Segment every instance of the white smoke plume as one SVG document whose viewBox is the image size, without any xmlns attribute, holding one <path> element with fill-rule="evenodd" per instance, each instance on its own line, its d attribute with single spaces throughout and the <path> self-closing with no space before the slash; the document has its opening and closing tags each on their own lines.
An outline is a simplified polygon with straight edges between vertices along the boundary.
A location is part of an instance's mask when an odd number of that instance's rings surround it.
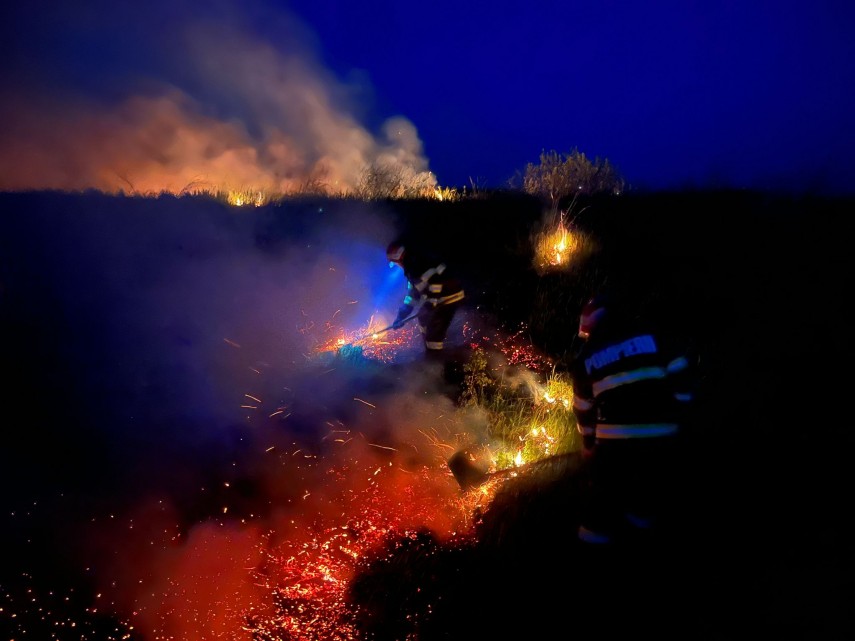
<svg viewBox="0 0 855 641">
<path fill-rule="evenodd" d="M 369 168 L 378 166 L 430 189 L 435 183 L 415 127 L 403 116 L 392 116 L 375 133 L 357 117 L 361 109 L 352 90 L 324 67 L 310 46 L 303 27 L 291 15 L 276 15 L 264 30 L 252 26 L 253 19 L 222 3 L 215 3 L 200 16 L 188 11 L 174 15 L 156 4 L 150 9 L 157 18 L 140 19 L 134 39 L 143 48 L 139 68 L 117 69 L 104 81 L 99 65 L 110 68 L 110 48 L 92 69 L 91 88 L 72 87 L 47 77 L 42 83 L 16 83 L 17 77 L 5 68 L 8 79 L 0 106 L 0 190 L 88 190 L 131 194 L 186 193 L 254 190 L 271 194 L 318 193 L 341 195 L 356 191 Z M 77 48 L 94 47 L 82 17 L 70 16 L 66 35 Z M 104 17 L 87 17 L 119 33 L 130 27 L 114 8 Z"/>
</svg>

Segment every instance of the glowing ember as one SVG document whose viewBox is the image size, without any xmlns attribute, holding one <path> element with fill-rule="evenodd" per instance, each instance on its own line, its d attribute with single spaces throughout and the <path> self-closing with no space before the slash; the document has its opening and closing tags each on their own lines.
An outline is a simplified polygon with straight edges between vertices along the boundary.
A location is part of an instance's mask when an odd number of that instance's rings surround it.
<svg viewBox="0 0 855 641">
<path fill-rule="evenodd" d="M 253 638 L 276 639 L 280 638 L 345 640 L 358 638 L 345 597 L 348 586 L 365 554 L 390 539 L 414 536 L 420 526 L 426 524 L 444 533 L 447 540 L 465 540 L 465 534 L 456 534 L 454 530 L 469 531 L 471 527 L 456 490 L 448 483 L 450 476 L 446 471 L 425 469 L 411 472 L 390 463 L 372 471 L 364 470 L 361 486 L 351 487 L 352 477 L 336 496 L 327 499 L 342 511 L 340 518 L 319 519 L 301 532 L 294 532 L 284 543 L 271 549 L 265 563 L 253 572 L 255 579 L 271 596 L 271 607 L 255 610 L 247 614 L 247 629 L 252 632 Z M 330 475 L 338 477 L 342 472 L 330 469 Z"/>
<path fill-rule="evenodd" d="M 210 518 L 183 529 L 169 520 L 177 516 L 161 501 L 138 510 L 135 518 L 101 518 L 96 538 L 120 542 L 121 550 L 111 574 L 98 577 L 101 588 L 93 606 L 74 618 L 58 607 L 59 596 L 26 590 L 19 596 L 6 589 L 0 600 L 0 614 L 10 617 L 21 637 L 36 635 L 44 628 L 54 637 L 51 625 L 75 629 L 74 638 L 109 641 L 134 638 L 165 641 L 186 641 L 190 639 L 221 639 L 231 641 L 273 641 L 296 640 L 355 641 L 359 637 L 347 591 L 354 577 L 383 544 L 411 538 L 428 528 L 444 545 L 468 544 L 474 529 L 471 507 L 486 501 L 484 492 L 465 497 L 445 464 L 445 451 L 453 445 L 438 442 L 436 432 L 428 432 L 427 443 L 388 445 L 354 437 L 331 449 L 328 456 L 300 458 L 283 452 L 280 483 L 294 485 L 290 499 L 281 500 L 269 517 L 242 515 L 225 505 Z M 426 450 L 426 460 L 417 463 L 399 451 Z M 226 480 L 218 484 L 225 489 L 233 485 Z"/>
<path fill-rule="evenodd" d="M 455 436 L 443 435 L 435 418 L 415 432 L 418 443 L 371 441 L 338 422 L 327 422 L 331 429 L 322 440 L 330 449 L 320 456 L 266 441 L 258 445 L 269 459 L 277 461 L 265 482 L 275 487 L 270 514 L 262 517 L 225 501 L 217 502 L 206 521 L 176 526 L 176 515 L 161 506 L 108 537 L 124 546 L 116 576 L 98 576 L 104 596 L 97 599 L 102 613 L 122 613 L 109 621 L 116 631 L 99 639 L 139 638 L 166 641 L 209 638 L 242 641 L 314 640 L 355 641 L 358 637 L 355 614 L 347 600 L 349 587 L 372 553 L 390 542 L 411 538 L 427 528 L 445 545 L 469 543 L 481 508 L 488 506 L 504 482 L 524 472 L 525 466 L 562 450 L 574 425 L 569 417 L 573 390 L 554 376 L 536 386 L 525 410 L 510 412 L 505 436 L 489 446 L 490 471 L 484 483 L 463 492 L 445 462 L 460 446 Z M 372 318 L 366 327 L 350 333 L 330 323 L 313 325 L 330 336 L 315 352 L 351 350 L 360 357 L 390 362 L 404 349 L 421 349 L 419 329 L 414 322 L 395 332 L 378 332 Z M 464 325 L 464 335 L 471 345 L 484 345 L 505 355 L 509 362 L 536 371 L 548 371 L 552 363 L 533 348 L 523 328 L 510 336 L 477 334 Z M 243 407 L 263 410 L 257 414 L 280 422 L 291 414 L 266 394 L 242 394 Z M 377 410 L 376 398 L 349 396 L 368 412 Z M 233 484 L 225 478 L 214 485 L 230 489 Z"/>
<path fill-rule="evenodd" d="M 531 344 L 526 327 L 522 326 L 514 334 L 506 335 L 498 332 L 488 335 L 480 332 L 467 325 L 463 330 L 464 336 L 472 348 L 496 349 L 504 355 L 510 365 L 517 365 L 536 372 L 542 372 L 550 370 L 553 366 L 552 360 L 547 356 L 541 353 Z"/>
<path fill-rule="evenodd" d="M 336 336 L 326 340 L 314 348 L 314 352 L 319 354 L 324 353 L 335 352 L 344 357 L 359 357 L 384 362 L 392 362 L 403 352 L 417 347 L 421 336 L 415 321 L 397 330 L 378 331 L 379 327 L 372 317 L 367 325 L 354 331 L 349 331 L 342 328 L 334 329 Z"/>
</svg>

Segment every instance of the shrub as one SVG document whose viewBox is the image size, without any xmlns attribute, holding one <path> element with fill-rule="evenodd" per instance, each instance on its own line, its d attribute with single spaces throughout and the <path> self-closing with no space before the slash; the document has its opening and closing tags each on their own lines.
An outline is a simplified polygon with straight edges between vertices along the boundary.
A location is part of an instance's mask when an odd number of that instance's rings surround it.
<svg viewBox="0 0 855 641">
<path fill-rule="evenodd" d="M 523 189 L 527 193 L 538 197 L 547 205 L 553 214 L 557 213 L 563 201 L 574 198 L 578 194 L 588 195 L 603 192 L 618 194 L 625 190 L 625 181 L 607 159 L 601 160 L 597 157 L 592 163 L 583 153 L 574 148 L 569 154 L 561 154 L 557 151 L 541 152 L 539 164 L 529 163 L 526 167 L 523 179 Z"/>
<path fill-rule="evenodd" d="M 436 197 L 435 191 L 436 183 L 434 175 L 427 171 L 419 172 L 407 166 L 392 162 L 376 161 L 365 167 L 360 175 L 359 182 L 351 195 L 361 200 L 374 200 L 420 198 L 431 198 Z"/>
</svg>

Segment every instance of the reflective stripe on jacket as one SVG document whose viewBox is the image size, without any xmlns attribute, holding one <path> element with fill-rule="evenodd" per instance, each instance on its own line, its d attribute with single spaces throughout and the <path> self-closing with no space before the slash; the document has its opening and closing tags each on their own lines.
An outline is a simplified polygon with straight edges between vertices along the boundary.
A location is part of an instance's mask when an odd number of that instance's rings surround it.
<svg viewBox="0 0 855 641">
<path fill-rule="evenodd" d="M 668 338 L 652 332 L 624 330 L 593 332 L 575 361 L 573 376 L 574 396 L 572 408 L 577 419 L 578 432 L 587 440 L 604 439 L 654 438 L 677 434 L 685 416 L 692 395 L 689 361 Z"/>
</svg>

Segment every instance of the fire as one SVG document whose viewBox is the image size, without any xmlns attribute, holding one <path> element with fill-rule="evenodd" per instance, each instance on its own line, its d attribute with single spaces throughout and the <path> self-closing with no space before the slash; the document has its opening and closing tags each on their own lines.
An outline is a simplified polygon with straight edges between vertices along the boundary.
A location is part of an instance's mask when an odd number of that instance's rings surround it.
<svg viewBox="0 0 855 641">
<path fill-rule="evenodd" d="M 447 187 L 435 186 L 430 196 L 439 201 L 456 201 L 460 200 L 461 196 L 457 189 L 452 187 Z"/>
<path fill-rule="evenodd" d="M 525 327 L 510 336 L 473 335 L 470 343 L 474 350 L 468 366 L 468 374 L 471 386 L 467 391 L 467 398 L 485 410 L 490 417 L 492 438 L 489 471 L 493 473 L 505 472 L 561 453 L 571 451 L 579 446 L 575 417 L 572 411 L 573 388 L 566 374 L 554 372 L 550 359 L 540 354 L 525 338 Z M 487 349 L 499 350 L 506 356 L 508 365 L 516 366 L 516 372 L 503 371 L 499 374 L 490 374 L 492 364 L 483 355 Z M 498 376 L 502 384 L 491 383 Z M 507 389 L 508 381 L 513 389 Z"/>
<path fill-rule="evenodd" d="M 302 541 L 297 531 L 281 544 L 271 549 L 265 562 L 253 571 L 254 580 L 270 595 L 271 607 L 248 612 L 246 628 L 256 638 L 326 639 L 334 641 L 358 639 L 346 598 L 347 588 L 367 554 L 389 540 L 415 536 L 419 528 L 427 524 L 441 532 L 447 541 L 464 540 L 471 530 L 471 524 L 449 474 L 436 469 L 408 470 L 390 463 L 371 473 L 364 468 L 360 484 L 358 474 L 348 474 L 348 481 L 330 501 L 341 507 L 342 515 L 330 519 L 318 518 L 304 533 Z M 357 487 L 349 487 L 355 479 Z"/>
<path fill-rule="evenodd" d="M 165 525 L 172 514 L 156 506 L 133 520 L 138 525 L 130 532 L 119 517 L 100 527 L 116 530 L 109 540 L 121 541 L 123 560 L 111 576 L 100 577 L 104 586 L 97 600 L 104 615 L 111 616 L 111 611 L 126 617 L 116 638 L 136 638 L 182 641 L 208 638 L 235 641 L 292 639 L 296 640 L 353 641 L 361 638 L 347 590 L 375 552 L 389 543 L 413 538 L 428 529 L 443 545 L 468 545 L 475 530 L 472 507 L 487 500 L 484 494 L 468 497 L 459 488 L 444 460 L 445 445 L 433 431 L 425 442 L 384 444 L 357 437 L 331 447 L 323 457 L 299 457 L 282 452 L 282 484 L 296 486 L 268 517 L 241 515 L 239 509 L 222 508 L 218 513 L 185 529 Z M 424 455 L 416 462 L 404 452 L 424 449 Z M 132 596 L 120 591 L 119 585 L 137 586 Z"/>
<path fill-rule="evenodd" d="M 566 212 L 561 212 L 557 222 L 547 229 L 536 234 L 532 240 L 534 251 L 534 260 L 535 266 L 540 273 L 557 270 L 568 269 L 589 255 L 593 248 L 591 239 L 579 229 L 569 223 L 565 222 Z"/>
<path fill-rule="evenodd" d="M 564 259 L 563 253 L 567 250 L 568 244 L 568 233 L 562 224 L 559 229 L 555 232 L 553 240 L 553 248 L 554 256 L 552 260 L 553 264 L 561 264 Z"/>
<path fill-rule="evenodd" d="M 249 205 L 257 207 L 263 206 L 269 200 L 262 191 L 229 191 L 226 198 L 227 202 L 231 205 L 238 207 Z"/>
<path fill-rule="evenodd" d="M 555 229 L 541 235 L 536 244 L 536 259 L 541 267 L 560 267 L 566 265 L 580 246 L 580 238 L 568 228 L 561 219 Z"/>
<path fill-rule="evenodd" d="M 394 361 L 401 353 L 416 348 L 420 334 L 418 326 L 413 322 L 397 330 L 389 330 L 385 328 L 378 331 L 378 324 L 372 316 L 367 324 L 355 330 L 350 330 L 340 327 L 330 329 L 335 333 L 334 337 L 326 339 L 316 346 L 313 351 L 317 354 L 321 354 L 334 352 L 343 357 L 358 358 L 365 358 L 386 363 Z"/>
<path fill-rule="evenodd" d="M 122 613 L 119 636 L 141 633 L 141 638 L 180 641 L 192 638 L 213 638 L 238 641 L 291 639 L 353 641 L 359 638 L 356 614 L 348 600 L 348 589 L 373 553 L 389 542 L 412 539 L 426 528 L 446 545 L 470 544 L 479 515 L 507 480 L 525 473 L 527 465 L 562 451 L 562 441 L 573 426 L 567 419 L 573 391 L 563 379 L 553 376 L 539 386 L 523 412 L 518 406 L 508 408 L 505 444 L 490 451 L 491 469 L 484 483 L 462 492 L 445 461 L 461 445 L 435 421 L 408 442 L 372 442 L 342 426 L 331 429 L 327 453 L 315 456 L 264 443 L 263 451 L 280 465 L 273 476 L 279 497 L 276 509 L 266 517 L 243 514 L 239 505 L 221 505 L 211 518 L 185 529 L 166 521 L 170 515 L 137 519 L 134 541 L 126 531 L 112 538 L 134 553 L 124 555 L 134 568 L 121 572 L 115 584 L 138 586 L 132 599 L 111 594 L 111 576 L 106 577 L 102 610 Z M 526 365 L 547 363 L 525 340 L 523 330 L 511 336 L 481 336 L 477 339 Z M 330 348 L 342 348 L 354 338 L 367 335 L 364 350 L 377 349 L 377 358 L 393 357 L 398 346 L 386 332 L 379 342 L 369 326 L 362 332 L 341 332 L 327 342 Z M 395 333 L 401 344 L 414 342 L 419 330 L 410 324 Z M 353 397 L 353 401 L 375 410 L 375 399 Z M 242 396 L 261 406 L 266 396 L 247 393 Z M 281 416 L 285 409 L 279 406 L 269 417 Z"/>
</svg>

